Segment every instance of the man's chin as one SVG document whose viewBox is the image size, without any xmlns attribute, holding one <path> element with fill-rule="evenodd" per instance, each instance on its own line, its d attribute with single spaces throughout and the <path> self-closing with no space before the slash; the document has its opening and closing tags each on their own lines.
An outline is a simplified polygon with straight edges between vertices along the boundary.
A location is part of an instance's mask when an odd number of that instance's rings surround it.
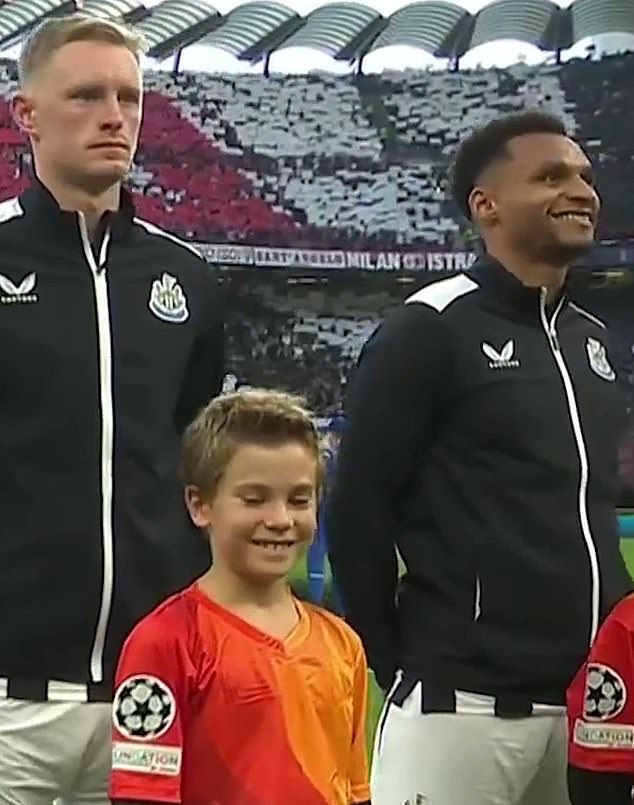
<svg viewBox="0 0 634 805">
<path fill-rule="evenodd" d="M 113 163 L 103 166 L 95 166 L 89 173 L 96 181 L 101 180 L 105 182 L 107 181 L 111 182 L 122 181 L 129 171 L 129 166 L 124 163 Z"/>
<path fill-rule="evenodd" d="M 90 193 L 98 194 L 106 191 L 113 186 L 123 181 L 128 173 L 128 167 L 122 164 L 112 164 L 101 166 L 93 166 L 83 175 L 83 183 Z"/>
<path fill-rule="evenodd" d="M 572 241 L 560 242 L 553 244 L 548 251 L 547 257 L 556 264 L 567 265 L 588 254 L 595 244 L 594 238 L 581 238 L 578 240 Z"/>
</svg>

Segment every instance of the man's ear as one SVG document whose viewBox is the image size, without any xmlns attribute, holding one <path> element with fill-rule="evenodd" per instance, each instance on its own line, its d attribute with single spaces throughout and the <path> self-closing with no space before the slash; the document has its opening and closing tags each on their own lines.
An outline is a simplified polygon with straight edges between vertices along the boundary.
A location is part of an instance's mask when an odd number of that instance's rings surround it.
<svg viewBox="0 0 634 805">
<path fill-rule="evenodd" d="M 204 497 L 198 487 L 194 485 L 187 485 L 184 492 L 186 505 L 192 522 L 198 527 L 202 529 L 208 529 L 211 527 L 212 513 L 212 507 L 207 498 Z"/>
<path fill-rule="evenodd" d="M 19 90 L 12 98 L 11 105 L 12 117 L 18 127 L 25 135 L 31 139 L 37 139 L 37 115 L 33 101 L 30 95 L 23 90 Z"/>
<path fill-rule="evenodd" d="M 475 186 L 469 194 L 468 203 L 473 223 L 489 225 L 496 223 L 499 218 L 497 204 L 489 189 L 482 186 Z"/>
</svg>

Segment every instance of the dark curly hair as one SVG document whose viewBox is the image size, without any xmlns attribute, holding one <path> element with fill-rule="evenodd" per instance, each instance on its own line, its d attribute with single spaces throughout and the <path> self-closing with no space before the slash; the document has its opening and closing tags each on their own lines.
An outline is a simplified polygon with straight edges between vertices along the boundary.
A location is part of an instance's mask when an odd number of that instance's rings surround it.
<svg viewBox="0 0 634 805">
<path fill-rule="evenodd" d="M 556 116 L 538 111 L 527 111 L 497 118 L 470 134 L 459 146 L 451 173 L 451 188 L 453 198 L 462 213 L 470 220 L 469 197 L 473 188 L 484 171 L 494 163 L 508 156 L 507 143 L 514 138 L 529 134 L 551 134 L 569 136 L 564 123 Z"/>
</svg>

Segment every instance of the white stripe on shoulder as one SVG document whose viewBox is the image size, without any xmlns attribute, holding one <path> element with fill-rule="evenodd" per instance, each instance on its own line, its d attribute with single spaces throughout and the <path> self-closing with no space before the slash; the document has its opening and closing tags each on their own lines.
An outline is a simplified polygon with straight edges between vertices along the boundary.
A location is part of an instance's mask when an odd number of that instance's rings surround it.
<svg viewBox="0 0 634 805">
<path fill-rule="evenodd" d="M 463 274 L 430 283 L 405 300 L 405 304 L 418 303 L 425 304 L 433 308 L 438 312 L 442 312 L 456 300 L 480 287 L 474 280 Z"/>
<path fill-rule="evenodd" d="M 578 313 L 594 323 L 603 329 L 607 329 L 607 325 L 600 319 L 584 309 L 574 302 L 570 302 L 570 307 Z"/>
<path fill-rule="evenodd" d="M 18 197 L 14 197 L 1 202 L 0 203 L 0 223 L 4 223 L 24 214 L 24 211 L 21 205 Z"/>
<path fill-rule="evenodd" d="M 199 251 L 191 244 L 175 236 L 163 229 L 141 218 L 136 217 L 133 219 L 134 223 L 142 227 L 150 234 L 159 236 L 167 239 L 182 247 L 187 249 L 201 259 L 203 259 Z"/>
</svg>

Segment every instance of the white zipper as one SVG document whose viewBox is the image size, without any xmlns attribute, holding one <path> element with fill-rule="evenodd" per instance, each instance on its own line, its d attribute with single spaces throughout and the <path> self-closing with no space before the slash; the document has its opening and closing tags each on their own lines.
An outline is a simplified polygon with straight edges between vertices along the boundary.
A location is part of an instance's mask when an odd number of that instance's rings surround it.
<svg viewBox="0 0 634 805">
<path fill-rule="evenodd" d="M 578 496 L 578 514 L 590 564 L 592 583 L 590 645 L 594 642 L 599 626 L 600 594 L 600 576 L 598 558 L 588 516 L 587 505 L 587 492 L 589 476 L 589 468 L 587 452 L 579 412 L 572 380 L 562 353 L 556 328 L 556 320 L 563 306 L 563 296 L 560 301 L 549 323 L 546 314 L 546 289 L 540 289 L 540 318 L 550 347 L 563 382 L 569 412 L 579 457 L 580 473 Z"/>
<path fill-rule="evenodd" d="M 111 331 L 107 277 L 105 266 L 111 230 L 106 230 L 101 245 L 98 264 L 95 260 L 84 215 L 78 212 L 81 239 L 85 257 L 90 268 L 93 282 L 97 318 L 101 425 L 101 522 L 103 561 L 102 587 L 99 614 L 90 656 L 90 670 L 92 682 L 98 683 L 104 680 L 104 652 L 107 630 L 112 604 L 114 576 L 113 523 L 113 459 L 114 437 L 114 409 L 112 387 L 112 354 Z"/>
<path fill-rule="evenodd" d="M 473 618 L 476 623 L 480 618 L 482 613 L 481 604 L 481 579 L 478 573 L 475 580 L 475 593 L 474 610 L 474 614 Z"/>
</svg>

